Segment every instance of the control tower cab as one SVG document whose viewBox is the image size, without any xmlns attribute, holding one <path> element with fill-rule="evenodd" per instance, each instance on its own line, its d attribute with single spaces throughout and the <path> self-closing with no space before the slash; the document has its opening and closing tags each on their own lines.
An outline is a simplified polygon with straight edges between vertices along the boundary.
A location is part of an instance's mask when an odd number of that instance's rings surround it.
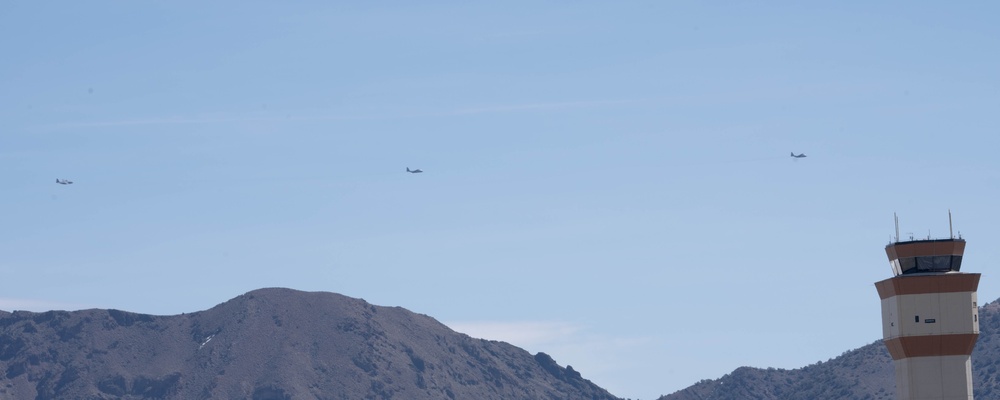
<svg viewBox="0 0 1000 400">
<path fill-rule="evenodd" d="M 961 268 L 962 259 L 966 244 L 965 239 L 916 240 L 892 243 L 886 246 L 886 252 L 895 276 L 925 273 L 936 273 L 959 272 Z"/>
</svg>

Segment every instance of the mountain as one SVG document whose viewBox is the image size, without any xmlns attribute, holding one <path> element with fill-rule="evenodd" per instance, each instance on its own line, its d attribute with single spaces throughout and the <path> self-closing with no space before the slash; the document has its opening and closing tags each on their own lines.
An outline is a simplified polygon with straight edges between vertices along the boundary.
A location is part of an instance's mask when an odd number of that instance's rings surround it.
<svg viewBox="0 0 1000 400">
<path fill-rule="evenodd" d="M 115 310 L 28 312 L 0 312 L 0 399 L 242 399 L 265 400 L 308 399 L 571 399 L 614 400 L 618 399 L 584 378 L 570 366 L 562 367 L 545 353 L 532 354 L 507 343 L 477 339 L 453 331 L 432 318 L 397 307 L 383 307 L 337 294 L 272 288 L 253 291 L 202 312 L 170 316 L 154 316 Z"/>
<path fill-rule="evenodd" d="M 718 379 L 701 381 L 689 387 L 662 397 L 658 400 L 794 400 L 855 399 L 888 400 L 895 399 L 895 384 L 892 360 L 881 340 L 847 352 L 838 357 L 801 368 L 788 370 L 770 368 L 766 369 L 742 367 Z M 1000 398 L 1000 334 L 1000 300 L 981 306 L 979 311 L 980 335 L 972 356 L 974 393 L 977 398 Z"/>
</svg>

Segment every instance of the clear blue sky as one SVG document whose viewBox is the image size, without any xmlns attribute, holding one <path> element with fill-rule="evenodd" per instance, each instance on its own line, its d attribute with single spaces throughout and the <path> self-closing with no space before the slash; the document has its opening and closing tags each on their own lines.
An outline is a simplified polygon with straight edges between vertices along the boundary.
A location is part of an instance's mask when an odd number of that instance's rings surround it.
<svg viewBox="0 0 1000 400">
<path fill-rule="evenodd" d="M 202 310 L 253 289 L 276 286 L 334 292 L 430 315 L 459 330 L 548 353 L 620 397 L 651 399 L 742 366 L 797 368 L 881 338 L 878 298 L 872 283 L 892 275 L 883 250 L 893 231 L 892 212 L 899 212 L 902 234 L 948 236 L 947 209 L 968 243 L 964 270 L 983 273 L 980 303 L 1000 298 L 1000 281 L 991 267 L 998 258 L 1000 178 L 1000 57 L 1000 7 L 993 2 L 839 2 L 826 4 L 719 2 L 308 2 L 89 1 L 46 3 L 0 0 L 0 309 L 115 308 L 159 315 Z M 76 181 L 69 187 L 55 184 L 56 177 Z M 790 151 L 809 155 L 793 162 Z"/>
</svg>

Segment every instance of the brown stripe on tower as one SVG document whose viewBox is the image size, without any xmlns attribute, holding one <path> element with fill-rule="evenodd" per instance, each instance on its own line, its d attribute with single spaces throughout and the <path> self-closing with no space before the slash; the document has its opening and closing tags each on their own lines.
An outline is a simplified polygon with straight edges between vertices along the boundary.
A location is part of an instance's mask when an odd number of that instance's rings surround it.
<svg viewBox="0 0 1000 400">
<path fill-rule="evenodd" d="M 949 334 L 946 335 L 907 336 L 889 339 L 884 342 L 892 357 L 895 360 L 911 357 L 945 356 L 964 355 L 971 355 L 979 334 Z"/>
<path fill-rule="evenodd" d="M 963 273 L 961 274 L 923 275 L 915 276 L 899 276 L 875 283 L 879 295 L 882 300 L 899 295 L 960 292 L 977 292 L 981 274 L 977 273 Z"/>
<path fill-rule="evenodd" d="M 895 259 L 924 256 L 957 255 L 962 256 L 966 245 L 966 241 L 957 241 L 946 240 L 944 241 L 925 241 L 902 243 L 898 243 L 887 246 L 885 250 L 890 261 Z"/>
</svg>

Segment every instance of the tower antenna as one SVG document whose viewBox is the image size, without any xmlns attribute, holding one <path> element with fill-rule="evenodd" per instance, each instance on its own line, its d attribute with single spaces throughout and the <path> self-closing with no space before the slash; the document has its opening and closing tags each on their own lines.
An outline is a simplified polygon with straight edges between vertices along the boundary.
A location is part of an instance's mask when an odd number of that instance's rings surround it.
<svg viewBox="0 0 1000 400">
<path fill-rule="evenodd" d="M 899 242 L 899 228 L 898 217 L 896 213 L 894 211 L 895 231 L 895 241 L 898 242 Z"/>
<path fill-rule="evenodd" d="M 950 238 L 953 239 L 954 239 L 954 235 L 952 225 L 952 215 L 950 209 L 948 210 L 949 220 L 949 226 Z"/>
</svg>

